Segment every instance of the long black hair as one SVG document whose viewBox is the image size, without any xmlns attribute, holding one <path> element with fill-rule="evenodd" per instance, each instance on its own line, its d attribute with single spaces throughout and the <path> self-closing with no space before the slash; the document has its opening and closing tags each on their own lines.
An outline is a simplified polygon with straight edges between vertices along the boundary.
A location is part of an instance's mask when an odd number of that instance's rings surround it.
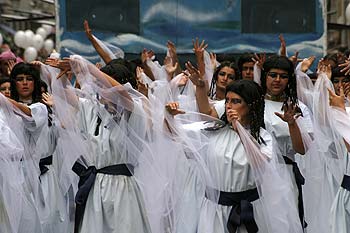
<svg viewBox="0 0 350 233">
<path fill-rule="evenodd" d="M 251 134 L 259 143 L 264 142 L 260 135 L 260 128 L 265 128 L 264 121 L 264 110 L 265 106 L 264 95 L 262 88 L 258 84 L 253 81 L 249 80 L 239 80 L 232 83 L 227 86 L 225 96 L 230 92 L 233 92 L 242 97 L 249 109 L 248 114 L 248 119 L 250 126 L 250 130 Z M 226 113 L 226 107 L 225 112 L 221 118 L 221 120 L 228 124 Z"/>
<path fill-rule="evenodd" d="M 237 66 L 234 62 L 224 61 L 216 68 L 216 69 L 213 75 L 213 76 L 210 87 L 208 96 L 211 98 L 213 98 L 216 94 L 216 85 L 218 77 L 218 75 L 222 68 L 227 67 L 234 69 L 235 73 L 235 80 L 241 79 L 240 78 L 240 74 L 239 70 Z"/>
<path fill-rule="evenodd" d="M 287 57 L 275 55 L 271 55 L 273 56 L 268 57 L 265 62 L 263 66 L 263 69 L 261 75 L 261 86 L 263 90 L 263 91 L 265 95 L 267 91 L 266 82 L 266 77 L 268 73 L 271 69 L 280 69 L 286 71 L 288 74 L 288 83 L 284 91 L 285 97 L 284 105 L 285 105 L 290 101 L 293 105 L 297 105 L 298 103 L 297 92 L 296 82 L 296 78 L 294 70 L 294 64 Z"/>
<path fill-rule="evenodd" d="M 31 75 L 34 80 L 34 89 L 32 95 L 32 103 L 40 102 L 42 97 L 41 98 L 40 78 L 40 73 L 38 69 L 33 65 L 28 63 L 21 62 L 21 63 L 16 64 L 13 68 L 10 75 L 11 85 L 11 98 L 16 101 L 19 101 L 19 95 L 16 86 L 16 79 L 17 75 L 23 74 L 26 75 Z"/>
</svg>

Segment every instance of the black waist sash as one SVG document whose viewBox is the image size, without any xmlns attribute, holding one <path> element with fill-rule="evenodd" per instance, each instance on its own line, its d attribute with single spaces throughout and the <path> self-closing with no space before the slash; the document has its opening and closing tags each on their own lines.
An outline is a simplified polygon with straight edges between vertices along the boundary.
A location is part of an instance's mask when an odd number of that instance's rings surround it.
<svg viewBox="0 0 350 233">
<path fill-rule="evenodd" d="M 52 158 L 53 158 L 51 154 L 50 156 L 40 159 L 39 164 L 40 172 L 42 173 L 39 175 L 42 175 L 46 173 L 49 169 L 49 168 L 45 166 L 52 165 Z"/>
<path fill-rule="evenodd" d="M 73 171 L 80 177 L 78 185 L 78 191 L 75 198 L 76 207 L 75 222 L 75 232 L 77 233 L 79 229 L 83 216 L 85 209 L 86 202 L 90 191 L 94 183 L 97 173 L 99 173 L 111 175 L 115 175 L 132 176 L 133 171 L 134 167 L 130 164 L 120 164 L 109 166 L 99 169 L 98 170 L 95 166 L 91 166 L 87 168 L 76 161 L 72 168 Z"/>
<path fill-rule="evenodd" d="M 346 175 L 344 175 L 341 186 L 342 187 L 347 190 L 350 191 L 350 176 Z"/>
<path fill-rule="evenodd" d="M 227 223 L 227 228 L 230 233 L 235 233 L 238 227 L 243 224 L 246 228 L 248 233 L 254 233 L 258 232 L 258 227 L 254 218 L 253 207 L 254 206 L 250 203 L 260 198 L 257 189 L 252 189 L 240 192 L 228 192 L 220 191 L 220 195 L 219 197 L 218 204 L 226 206 L 232 206 Z"/>
<path fill-rule="evenodd" d="M 297 163 L 292 160 L 286 156 L 283 156 L 284 160 L 287 165 L 292 165 L 292 169 L 295 179 L 296 184 L 298 189 L 298 203 L 299 217 L 302 224 L 302 227 L 305 228 L 307 227 L 307 223 L 305 222 L 304 215 L 304 209 L 303 200 L 302 187 L 305 183 L 305 179 L 301 173 L 297 164 Z"/>
</svg>

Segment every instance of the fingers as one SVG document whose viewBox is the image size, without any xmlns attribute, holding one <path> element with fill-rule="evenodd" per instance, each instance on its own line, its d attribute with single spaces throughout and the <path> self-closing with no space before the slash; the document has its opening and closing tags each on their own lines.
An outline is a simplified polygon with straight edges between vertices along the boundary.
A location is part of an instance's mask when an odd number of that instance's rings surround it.
<svg viewBox="0 0 350 233">
<path fill-rule="evenodd" d="M 332 97 L 337 97 L 337 94 L 336 96 L 335 91 L 334 93 L 331 89 L 327 88 L 328 90 L 328 92 L 331 100 Z"/>
<path fill-rule="evenodd" d="M 280 112 L 277 112 L 273 113 L 281 119 L 284 120 L 284 114 L 278 113 Z"/>
<path fill-rule="evenodd" d="M 183 114 L 185 114 L 185 111 L 181 110 L 179 110 L 179 103 L 177 102 L 172 102 L 167 104 L 166 103 L 166 107 L 165 105 L 167 111 L 172 115 Z"/>
</svg>

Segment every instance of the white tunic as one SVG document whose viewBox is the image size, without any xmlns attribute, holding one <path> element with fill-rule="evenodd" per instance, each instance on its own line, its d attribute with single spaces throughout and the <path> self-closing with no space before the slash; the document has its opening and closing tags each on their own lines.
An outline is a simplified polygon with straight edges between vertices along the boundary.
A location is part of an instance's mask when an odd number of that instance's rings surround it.
<svg viewBox="0 0 350 233">
<path fill-rule="evenodd" d="M 80 232 L 85 233 L 94 233 L 98 232 L 109 233 L 147 233 L 151 232 L 143 202 L 142 194 L 134 177 L 129 177 L 121 175 L 117 176 L 98 173 L 96 179 L 88 197 Z M 113 165 L 134 162 L 135 165 L 136 158 L 128 158 L 127 154 L 119 152 L 118 148 L 123 142 L 120 136 L 119 128 L 109 124 L 113 121 L 113 116 L 104 109 L 99 103 L 84 99 L 80 99 L 80 120 L 82 133 L 90 140 L 93 158 L 92 164 L 87 164 L 95 166 L 98 169 Z M 128 123 L 137 132 L 140 137 L 145 134 L 145 124 L 144 120 L 141 116 L 145 115 L 140 103 L 134 100 L 134 109 L 130 116 Z M 102 120 L 99 130 L 99 134 L 95 136 L 98 114 Z"/>
<path fill-rule="evenodd" d="M 232 192 L 240 192 L 256 188 L 255 182 L 252 170 L 248 162 L 246 152 L 238 134 L 228 126 L 227 126 L 209 135 L 210 139 L 209 149 L 210 147 L 208 166 L 213 177 L 218 184 L 219 191 Z M 229 233 L 226 224 L 232 207 L 217 204 L 205 198 L 203 201 L 202 206 L 199 224 L 199 233 L 206 233 L 210 232 L 221 233 Z M 267 232 L 265 224 L 262 218 L 260 202 L 259 199 L 253 202 L 254 217 L 259 229 L 259 232 Z M 272 149 L 272 142 L 271 137 L 265 130 L 261 129 L 260 135 L 265 141 L 266 145 L 262 144 L 260 149 L 263 151 L 267 150 L 271 153 Z M 213 230 L 208 229 L 210 223 L 211 213 L 209 213 L 212 208 L 215 208 L 215 213 Z M 246 232 L 245 226 L 241 226 L 237 229 L 237 233 Z"/>
</svg>

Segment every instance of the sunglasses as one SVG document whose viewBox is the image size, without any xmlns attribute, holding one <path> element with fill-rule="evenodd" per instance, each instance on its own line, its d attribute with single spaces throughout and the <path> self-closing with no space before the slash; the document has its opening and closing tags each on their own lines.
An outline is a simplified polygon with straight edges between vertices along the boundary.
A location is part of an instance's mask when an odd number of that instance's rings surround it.
<svg viewBox="0 0 350 233">
<path fill-rule="evenodd" d="M 226 76 L 226 74 L 228 78 L 232 80 L 236 80 L 236 76 L 233 74 L 229 74 L 223 71 L 221 71 L 217 74 L 221 76 Z"/>
<path fill-rule="evenodd" d="M 226 98 L 225 100 L 225 104 L 231 103 L 232 104 L 241 104 L 242 103 L 242 99 L 234 98 L 230 99 Z"/>
<path fill-rule="evenodd" d="M 269 72 L 267 75 L 272 78 L 275 79 L 279 76 L 281 79 L 288 79 L 289 77 L 289 75 L 285 73 L 280 74 L 280 73 L 273 72 Z"/>
</svg>

